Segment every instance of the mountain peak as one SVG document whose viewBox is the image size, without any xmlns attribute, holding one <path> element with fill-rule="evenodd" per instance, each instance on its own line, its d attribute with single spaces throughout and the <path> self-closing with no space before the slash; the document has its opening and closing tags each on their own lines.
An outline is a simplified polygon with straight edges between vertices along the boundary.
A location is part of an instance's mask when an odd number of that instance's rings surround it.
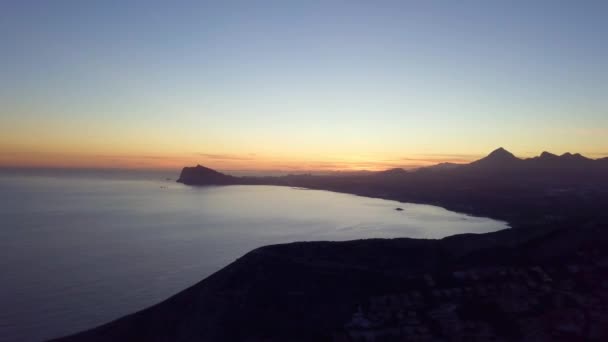
<svg viewBox="0 0 608 342">
<path fill-rule="evenodd" d="M 470 164 L 479 167 L 499 167 L 501 168 L 506 167 L 510 167 L 518 164 L 521 160 L 514 156 L 512 153 L 501 147 L 491 152 L 488 156 L 487 156 Z"/>
<path fill-rule="evenodd" d="M 540 158 L 545 159 L 553 159 L 557 157 L 558 156 L 554 154 L 546 151 L 543 151 L 540 156 Z"/>
<path fill-rule="evenodd" d="M 203 166 L 199 164 L 197 164 L 195 168 L 198 170 L 203 171 L 209 171 L 216 172 L 220 173 L 219 172 L 210 168 Z"/>
<path fill-rule="evenodd" d="M 559 156 L 563 159 L 568 160 L 584 161 L 589 160 L 589 159 L 583 156 L 579 153 L 571 154 L 573 153 L 567 152 Z"/>
<path fill-rule="evenodd" d="M 499 148 L 491 152 L 486 158 L 495 159 L 507 160 L 508 159 L 517 159 L 512 153 L 501 147 L 499 147 Z"/>
</svg>

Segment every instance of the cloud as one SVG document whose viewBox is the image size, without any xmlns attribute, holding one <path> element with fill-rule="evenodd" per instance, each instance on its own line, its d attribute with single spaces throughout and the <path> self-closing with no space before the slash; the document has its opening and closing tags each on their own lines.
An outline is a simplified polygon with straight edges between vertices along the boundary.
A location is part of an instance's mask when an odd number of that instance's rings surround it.
<svg viewBox="0 0 608 342">
<path fill-rule="evenodd" d="M 420 167 L 420 164 L 405 164 L 398 160 L 396 161 L 387 160 L 383 161 L 330 161 L 324 162 L 320 161 L 302 162 L 294 166 L 294 164 L 284 164 L 279 166 L 285 169 L 298 170 L 372 170 L 384 170 L 394 168 L 413 168 Z"/>
<path fill-rule="evenodd" d="M 476 158 L 481 156 L 483 155 L 475 154 L 454 154 L 434 153 L 430 153 L 428 154 L 416 154 L 416 155 L 433 157 L 442 158 L 458 158 L 465 159 Z"/>
<path fill-rule="evenodd" d="M 242 155 L 228 154 L 221 154 L 201 153 L 197 153 L 198 156 L 200 156 L 204 157 L 208 159 L 219 160 L 254 160 L 255 154 Z"/>
<path fill-rule="evenodd" d="M 398 159 L 401 161 L 413 162 L 419 164 L 423 163 L 426 164 L 437 164 L 446 162 L 453 163 L 461 163 L 459 164 L 469 163 L 482 157 L 481 155 L 471 154 L 423 154 L 421 155 L 413 155 L 416 157 L 405 157 Z"/>
<path fill-rule="evenodd" d="M 96 155 L 91 155 L 91 157 L 96 158 L 109 158 L 119 160 L 131 160 L 135 159 L 144 160 L 180 160 L 184 158 L 178 158 L 170 156 L 154 155 L 102 155 L 98 154 Z"/>
<path fill-rule="evenodd" d="M 468 163 L 476 159 L 472 158 L 468 158 L 464 159 L 460 158 L 401 158 L 400 160 L 404 161 L 420 163 L 429 164 L 435 164 L 447 162 L 454 163 Z"/>
</svg>

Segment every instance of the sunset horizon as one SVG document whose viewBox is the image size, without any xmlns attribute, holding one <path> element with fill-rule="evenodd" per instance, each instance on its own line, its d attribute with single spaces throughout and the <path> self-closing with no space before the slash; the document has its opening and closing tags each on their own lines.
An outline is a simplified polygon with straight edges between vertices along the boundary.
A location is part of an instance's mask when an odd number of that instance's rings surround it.
<svg viewBox="0 0 608 342">
<path fill-rule="evenodd" d="M 0 167 L 177 168 L 198 163 L 221 169 L 290 170 L 333 170 L 409 168 L 444 162 L 469 162 L 502 145 L 523 158 L 545 151 L 581 153 L 596 158 L 608 155 L 608 114 L 604 97 L 608 90 L 608 50 L 601 34 L 607 29 L 602 4 L 551 6 L 551 2 L 507 4 L 466 4 L 332 3 L 290 4 L 277 2 L 180 5 L 155 4 L 143 10 L 135 4 L 88 5 L 63 1 L 34 5 L 26 3 L 8 3 L 2 15 L 4 50 L 0 96 Z"/>
<path fill-rule="evenodd" d="M 381 171 L 395 168 L 414 169 L 446 163 L 453 164 L 465 164 L 478 160 L 499 147 L 495 147 L 479 154 L 435 154 L 425 155 L 415 154 L 398 158 L 378 160 L 367 159 L 361 156 L 348 159 L 340 158 L 327 160 L 315 159 L 296 160 L 292 158 L 273 158 L 251 154 L 240 155 L 232 154 L 194 153 L 190 156 L 186 155 L 178 156 L 108 156 L 104 155 L 54 156 L 52 162 L 46 162 L 38 160 L 27 161 L 22 158 L 5 158 L 5 164 L 0 164 L 0 168 L 59 169 L 93 169 L 172 170 L 176 171 L 185 166 L 202 165 L 225 172 L 245 172 L 272 173 L 305 172 L 321 173 L 326 172 Z M 523 159 L 536 157 L 544 152 L 560 155 L 567 153 L 578 153 L 590 159 L 599 159 L 608 157 L 608 153 L 582 153 L 578 151 L 566 150 L 557 152 L 545 149 L 535 152 L 518 153 L 506 148 L 518 157 Z"/>
</svg>

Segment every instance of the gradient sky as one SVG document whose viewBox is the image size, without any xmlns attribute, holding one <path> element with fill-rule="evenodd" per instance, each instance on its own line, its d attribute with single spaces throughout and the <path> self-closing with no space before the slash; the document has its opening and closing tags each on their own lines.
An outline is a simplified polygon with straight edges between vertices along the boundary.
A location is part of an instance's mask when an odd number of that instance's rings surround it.
<svg viewBox="0 0 608 342">
<path fill-rule="evenodd" d="M 535 155 L 546 149 L 555 153 L 580 152 L 591 157 L 608 156 L 608 1 L 189 1 L 5 1 L 0 2 L 0 166 L 118 167 L 177 167 L 199 163 L 225 170 L 261 169 L 270 170 L 384 169 L 390 167 L 423 165 L 444 161 L 465 162 L 502 146 L 521 156 Z"/>
</svg>

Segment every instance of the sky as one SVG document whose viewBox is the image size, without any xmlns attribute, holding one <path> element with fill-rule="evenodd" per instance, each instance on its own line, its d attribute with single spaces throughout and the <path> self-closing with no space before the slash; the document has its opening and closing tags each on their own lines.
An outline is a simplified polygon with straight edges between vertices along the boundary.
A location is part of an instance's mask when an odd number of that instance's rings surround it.
<svg viewBox="0 0 608 342">
<path fill-rule="evenodd" d="M 200 164 L 223 170 L 372 170 L 474 160 L 501 146 L 522 157 L 537 155 L 546 150 L 554 153 L 579 152 L 593 158 L 608 156 L 608 1 L 599 1 L 241 1 L 4 1 L 0 2 L 0 166 L 134 168 L 172 168 Z"/>
</svg>

